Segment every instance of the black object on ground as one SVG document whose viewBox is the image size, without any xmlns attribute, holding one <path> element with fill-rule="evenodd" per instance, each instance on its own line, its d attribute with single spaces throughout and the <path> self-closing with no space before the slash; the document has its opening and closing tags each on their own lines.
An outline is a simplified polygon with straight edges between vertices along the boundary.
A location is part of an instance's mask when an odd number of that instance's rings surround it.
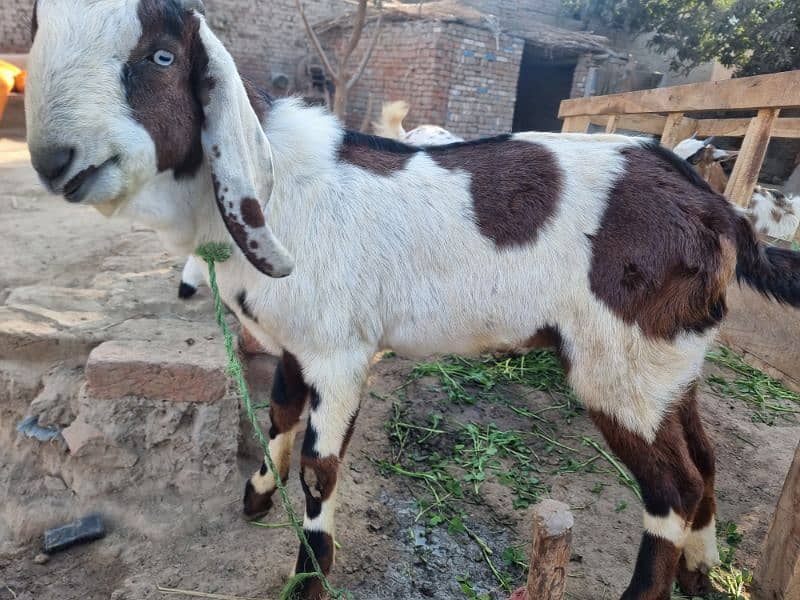
<svg viewBox="0 0 800 600">
<path fill-rule="evenodd" d="M 50 554 L 64 550 L 74 545 L 88 542 L 104 537 L 105 533 L 105 529 L 100 516 L 96 514 L 92 514 L 62 526 L 47 530 L 44 535 L 43 552 Z"/>
</svg>

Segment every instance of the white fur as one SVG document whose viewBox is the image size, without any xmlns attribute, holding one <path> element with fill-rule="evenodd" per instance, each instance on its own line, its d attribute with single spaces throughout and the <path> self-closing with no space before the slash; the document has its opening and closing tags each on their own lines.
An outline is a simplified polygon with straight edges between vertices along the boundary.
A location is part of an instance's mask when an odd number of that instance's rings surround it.
<svg viewBox="0 0 800 600">
<path fill-rule="evenodd" d="M 706 573 L 721 563 L 717 545 L 716 532 L 716 522 L 713 516 L 710 523 L 702 529 L 695 531 L 689 533 L 684 546 L 684 554 L 688 571 L 700 571 Z"/>
<path fill-rule="evenodd" d="M 207 269 L 203 261 L 192 255 L 190 255 L 187 259 L 182 271 L 181 282 L 196 288 L 205 283 L 207 279 Z"/>
<path fill-rule="evenodd" d="M 649 533 L 657 537 L 668 541 L 672 543 L 678 548 L 683 548 L 690 530 L 689 524 L 671 508 L 669 513 L 666 517 L 654 516 L 645 511 L 643 520 L 645 530 Z"/>
<path fill-rule="evenodd" d="M 784 196 L 785 204 L 781 205 L 777 202 L 776 193 L 768 189 L 758 186 L 753 194 L 750 206 L 747 212 L 751 219 L 756 230 L 760 233 L 776 238 L 788 240 L 793 239 L 800 225 L 800 196 Z"/>
</svg>

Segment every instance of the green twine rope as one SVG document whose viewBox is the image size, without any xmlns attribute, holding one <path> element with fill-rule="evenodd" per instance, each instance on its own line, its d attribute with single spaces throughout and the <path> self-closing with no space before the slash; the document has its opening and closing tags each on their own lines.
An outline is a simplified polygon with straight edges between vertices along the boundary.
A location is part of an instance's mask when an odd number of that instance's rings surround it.
<svg viewBox="0 0 800 600">
<path fill-rule="evenodd" d="M 286 487 L 278 473 L 270 453 L 267 441 L 258 423 L 244 375 L 243 368 L 235 348 L 233 336 L 224 317 L 224 311 L 216 279 L 215 263 L 224 262 L 232 256 L 230 244 L 213 242 L 201 245 L 196 251 L 197 255 L 207 263 L 209 272 L 209 282 L 213 298 L 216 320 L 222 331 L 228 362 L 228 372 L 235 382 L 244 403 L 249 420 L 254 430 L 254 435 L 262 448 L 268 467 L 273 474 L 284 509 L 289 517 L 291 526 L 311 560 L 315 572 L 295 574 L 286 584 L 280 594 L 280 600 L 287 600 L 292 598 L 297 586 L 305 580 L 312 577 L 318 577 L 325 591 L 331 599 L 347 597 L 345 593 L 332 587 L 320 567 L 314 552 L 310 545 L 299 520 L 291 505 Z"/>
</svg>

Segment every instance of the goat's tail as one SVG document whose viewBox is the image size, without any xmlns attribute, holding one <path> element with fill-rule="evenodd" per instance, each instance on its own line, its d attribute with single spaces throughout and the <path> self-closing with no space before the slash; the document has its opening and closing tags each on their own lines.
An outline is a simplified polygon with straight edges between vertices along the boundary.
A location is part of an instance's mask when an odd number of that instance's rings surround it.
<svg viewBox="0 0 800 600">
<path fill-rule="evenodd" d="M 397 140 L 402 139 L 406 132 L 402 126 L 402 122 L 409 112 L 409 106 L 407 102 L 401 100 L 384 103 L 382 107 L 381 116 L 380 120 L 373 123 L 373 128 L 376 135 Z"/>
<path fill-rule="evenodd" d="M 800 308 L 800 252 L 766 245 L 759 241 L 750 221 L 745 216 L 737 216 L 736 227 L 737 261 L 736 275 L 738 280 L 745 283 L 767 297 Z"/>
</svg>

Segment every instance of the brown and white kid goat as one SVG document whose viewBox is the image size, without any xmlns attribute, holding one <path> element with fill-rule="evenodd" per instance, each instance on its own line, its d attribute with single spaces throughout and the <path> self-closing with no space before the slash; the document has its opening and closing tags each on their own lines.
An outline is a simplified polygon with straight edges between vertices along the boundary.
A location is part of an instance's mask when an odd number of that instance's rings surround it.
<svg viewBox="0 0 800 600">
<path fill-rule="evenodd" d="M 714 531 L 714 455 L 698 415 L 696 387 L 705 354 L 726 311 L 726 288 L 735 277 L 782 302 L 800 305 L 800 254 L 760 245 L 749 222 L 703 182 L 685 161 L 654 144 L 624 137 L 525 133 L 425 149 L 344 131 L 332 116 L 291 99 L 271 102 L 241 79 L 230 55 L 207 26 L 199 0 L 37 0 L 25 104 L 31 160 L 47 188 L 69 200 L 150 224 L 173 252 L 186 255 L 205 242 L 233 240 L 238 251 L 218 268 L 222 298 L 263 345 L 282 354 L 271 402 L 270 446 L 279 473 L 263 467 L 246 482 L 245 515 L 255 518 L 271 508 L 276 476 L 287 478 L 290 453 L 304 406 L 310 407 L 299 472 L 306 499 L 304 528 L 325 572 L 333 565 L 334 505 L 338 473 L 353 429 L 371 356 L 387 347 L 404 354 L 473 353 L 556 344 L 572 384 L 610 446 L 635 475 L 644 496 L 644 532 L 633 576 L 623 598 L 668 599 L 675 575 L 690 594 L 707 588 L 707 571 L 718 562 Z M 307 598 L 321 595 L 318 580 L 304 581 Z M 298 572 L 309 571 L 309 558 L 301 548 L 295 565 Z"/>
</svg>

